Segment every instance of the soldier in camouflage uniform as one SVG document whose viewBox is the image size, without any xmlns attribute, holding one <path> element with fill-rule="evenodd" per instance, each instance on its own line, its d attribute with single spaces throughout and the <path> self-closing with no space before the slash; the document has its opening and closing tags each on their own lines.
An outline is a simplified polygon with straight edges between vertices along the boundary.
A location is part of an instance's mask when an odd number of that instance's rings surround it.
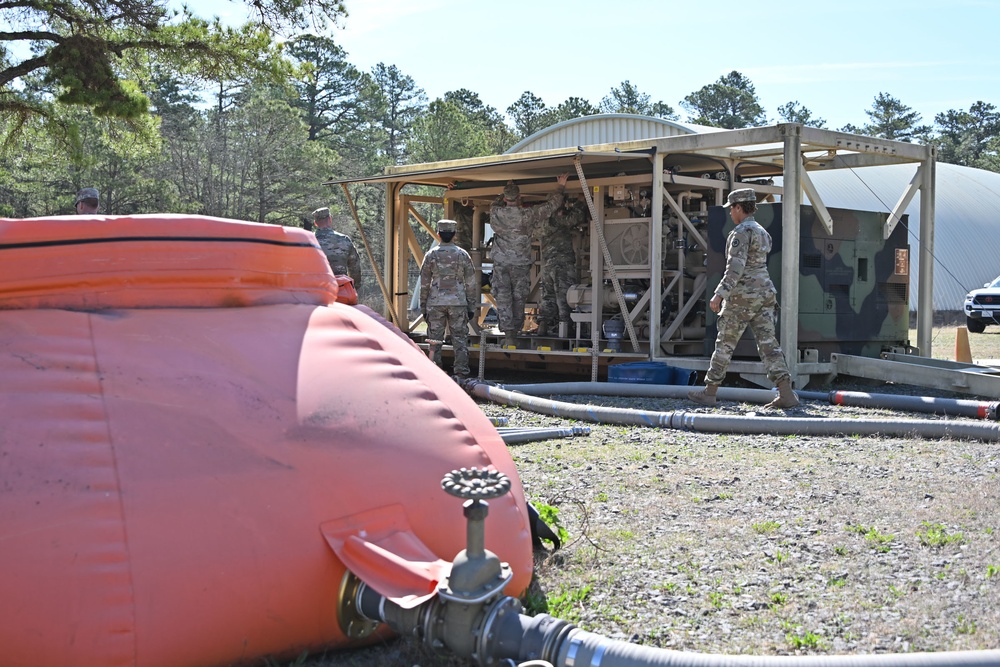
<svg viewBox="0 0 1000 667">
<path fill-rule="evenodd" d="M 469 254 L 452 242 L 456 232 L 457 223 L 452 220 L 440 220 L 436 225 L 441 244 L 433 248 L 425 255 L 420 272 L 420 308 L 428 324 L 427 339 L 432 360 L 440 367 L 442 362 L 441 349 L 445 336 L 446 326 L 450 328 L 454 355 L 454 376 L 467 377 L 470 372 L 468 361 L 468 323 L 480 305 L 480 291 L 476 279 L 476 272 Z"/>
<path fill-rule="evenodd" d="M 557 178 L 558 190 L 549 196 L 544 204 L 530 208 L 521 206 L 519 188 L 511 180 L 504 189 L 502 202 L 494 203 L 490 211 L 490 224 L 494 232 L 491 255 L 493 266 L 491 281 L 491 291 L 496 301 L 500 329 L 505 333 L 504 347 L 517 346 L 517 335 L 523 325 L 527 295 L 530 287 L 531 247 L 533 233 L 536 226 L 550 216 L 562 203 L 568 174 L 562 174 Z"/>
<path fill-rule="evenodd" d="M 473 241 L 473 232 L 472 225 L 473 221 L 474 207 L 455 203 L 453 206 L 452 216 L 457 224 L 457 230 L 454 239 L 454 243 L 471 254 Z"/>
<path fill-rule="evenodd" d="M 537 233 L 541 251 L 540 301 L 537 334 L 541 336 L 554 334 L 558 325 L 562 323 L 569 325 L 571 308 L 567 302 L 567 291 L 578 279 L 577 262 L 573 242 L 574 238 L 585 228 L 586 215 L 575 199 L 568 199 L 555 212 L 538 226 Z"/>
<path fill-rule="evenodd" d="M 732 190 L 725 206 L 731 207 L 730 214 L 736 226 L 727 239 L 727 260 L 725 272 L 709 304 L 713 312 L 719 313 L 717 340 L 705 381 L 705 389 L 689 392 L 689 400 L 705 405 L 715 405 L 717 391 L 724 378 L 734 350 L 746 327 L 750 326 L 769 379 L 777 386 L 780 395 L 765 407 L 787 409 L 800 403 L 791 388 L 791 378 L 775 333 L 775 318 L 777 310 L 776 290 L 767 271 L 766 260 L 772 246 L 772 238 L 755 220 L 753 215 L 756 211 L 756 193 L 752 188 Z"/>
<path fill-rule="evenodd" d="M 360 288 L 361 273 L 360 258 L 358 252 L 349 236 L 335 231 L 332 227 L 333 222 L 329 209 L 325 207 L 313 211 L 313 217 L 316 229 L 314 233 L 335 275 L 347 275 L 353 280 L 356 288 Z"/>
<path fill-rule="evenodd" d="M 74 206 L 76 214 L 85 215 L 98 214 L 100 205 L 99 200 L 99 191 L 95 188 L 91 187 L 87 187 L 82 189 L 77 193 Z"/>
</svg>

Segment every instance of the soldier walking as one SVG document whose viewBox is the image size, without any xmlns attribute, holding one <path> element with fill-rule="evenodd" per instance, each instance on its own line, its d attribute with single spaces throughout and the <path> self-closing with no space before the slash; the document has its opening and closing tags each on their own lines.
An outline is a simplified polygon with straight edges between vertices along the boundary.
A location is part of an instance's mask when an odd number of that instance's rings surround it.
<svg viewBox="0 0 1000 667">
<path fill-rule="evenodd" d="M 427 340 L 433 362 L 440 367 L 442 363 L 441 349 L 445 337 L 446 327 L 450 328 L 454 355 L 454 376 L 467 377 L 470 373 L 468 358 L 468 323 L 480 305 L 480 290 L 476 280 L 476 272 L 470 256 L 466 251 L 453 243 L 457 225 L 454 220 L 440 220 L 437 224 L 437 231 L 442 243 L 433 248 L 425 255 L 420 272 L 420 308 L 428 325 Z"/>
<path fill-rule="evenodd" d="M 709 304 L 714 313 L 718 313 L 718 332 L 715 347 L 705 379 L 706 388 L 688 393 L 689 399 L 703 405 L 715 405 L 718 388 L 724 379 L 735 348 L 748 325 L 751 329 L 768 377 L 778 389 L 780 395 L 764 407 L 785 409 L 797 406 L 800 402 L 791 388 L 791 378 L 775 333 L 775 319 L 777 311 L 776 290 L 767 271 L 766 260 L 772 246 L 772 238 L 752 217 L 757 210 L 755 190 L 748 188 L 730 191 L 726 205 L 736 226 L 727 239 L 727 260 L 725 272 Z"/>
<path fill-rule="evenodd" d="M 560 325 L 564 323 L 569 327 L 571 309 L 567 301 L 567 291 L 579 279 L 573 239 L 584 229 L 586 215 L 574 199 L 568 199 L 550 217 L 540 223 L 537 231 L 541 252 L 540 299 L 537 335 L 542 336 L 553 335 L 558 331 L 562 335 Z"/>
<path fill-rule="evenodd" d="M 360 289 L 361 270 L 359 254 L 350 237 L 337 231 L 332 228 L 333 221 L 328 206 L 313 211 L 313 218 L 316 229 L 314 233 L 335 275 L 348 275 L 354 282 L 356 289 Z"/>
<path fill-rule="evenodd" d="M 557 192 L 550 194 L 545 203 L 531 208 L 521 206 L 519 187 L 510 180 L 503 190 L 503 202 L 494 203 L 490 211 L 490 224 L 494 233 L 491 255 L 493 266 L 491 281 L 491 291 L 496 301 L 499 327 L 505 336 L 504 347 L 516 347 L 518 334 L 523 326 L 527 296 L 530 286 L 531 246 L 534 229 L 541 222 L 549 217 L 562 203 L 568 174 L 561 174 L 557 179 Z"/>
</svg>

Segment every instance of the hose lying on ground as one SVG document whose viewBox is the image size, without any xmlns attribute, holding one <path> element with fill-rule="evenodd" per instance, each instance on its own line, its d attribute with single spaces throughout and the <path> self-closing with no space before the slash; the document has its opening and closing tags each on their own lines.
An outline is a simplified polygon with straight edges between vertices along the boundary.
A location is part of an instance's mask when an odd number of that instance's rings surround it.
<svg viewBox="0 0 1000 667">
<path fill-rule="evenodd" d="M 845 419 L 719 415 L 679 411 L 663 412 L 581 405 L 541 398 L 470 380 L 466 386 L 471 395 L 498 403 L 522 408 L 543 414 L 589 422 L 667 428 L 702 432 L 785 435 L 862 435 L 906 437 L 913 436 L 933 439 L 952 438 L 969 439 L 993 442 L 1000 440 L 1000 425 L 941 420 L 885 419 Z"/>
<path fill-rule="evenodd" d="M 883 408 L 952 416 L 960 416 L 996 420 L 1000 419 L 1000 402 L 968 399 L 959 399 L 844 391 L 818 392 L 796 391 L 801 400 L 827 401 L 831 404 L 875 408 Z M 657 385 L 633 383 L 587 382 L 565 382 L 512 385 L 504 385 L 506 389 L 536 396 L 580 394 L 684 399 L 692 387 L 679 385 Z M 721 400 L 759 404 L 770 402 L 776 395 L 774 391 L 761 389 L 719 387 L 717 397 Z"/>
<path fill-rule="evenodd" d="M 575 426 L 567 428 L 497 428 L 505 444 L 509 445 L 560 438 L 568 438 L 580 435 L 589 435 L 591 428 L 583 426 Z"/>
<path fill-rule="evenodd" d="M 1000 662 L 1000 650 L 984 650 L 883 654 L 780 656 L 706 654 L 643 646 L 585 631 L 548 614 L 530 616 L 520 613 L 521 607 L 516 600 L 502 596 L 486 603 L 486 608 L 475 615 L 477 623 L 473 630 L 475 653 L 471 656 L 477 665 L 516 664 L 520 667 L 667 667 L 996 667 Z M 465 650 L 472 648 L 466 642 L 454 642 L 453 637 L 468 637 L 470 630 L 468 620 L 460 615 L 448 616 L 439 600 L 431 600 L 418 607 L 405 609 L 362 583 L 355 598 L 355 607 L 362 617 L 378 622 L 384 622 L 402 636 L 420 637 L 439 649 L 456 645 Z"/>
</svg>

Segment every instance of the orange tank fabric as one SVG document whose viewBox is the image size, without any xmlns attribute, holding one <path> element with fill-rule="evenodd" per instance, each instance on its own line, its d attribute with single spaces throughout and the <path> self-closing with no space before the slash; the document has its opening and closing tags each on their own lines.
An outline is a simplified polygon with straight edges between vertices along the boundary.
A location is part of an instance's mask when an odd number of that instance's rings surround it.
<svg viewBox="0 0 1000 667">
<path fill-rule="evenodd" d="M 197 216 L 165 215 L 123 216 L 67 216 L 17 220 L 0 218 L 0 274 L 3 278 L 0 308 L 59 308 L 82 309 L 166 307 L 231 307 L 295 302 L 321 305 L 337 300 L 337 283 L 313 235 L 302 229 Z"/>
<path fill-rule="evenodd" d="M 113 308 L 82 312 L 57 308 L 0 310 L 0 553 L 0 637 L 5 665 L 216 665 L 348 645 L 337 624 L 335 599 L 344 568 L 328 544 L 322 526 L 354 521 L 364 537 L 366 513 L 402 512 L 407 530 L 397 541 L 448 562 L 466 545 L 461 502 L 440 490 L 441 477 L 453 468 L 493 466 L 512 478 L 512 494 L 490 502 L 486 546 L 510 564 L 516 576 L 506 591 L 518 595 L 530 582 L 532 562 L 523 490 L 503 441 L 472 399 L 404 338 L 356 307 L 298 303 L 303 293 L 316 294 L 314 270 L 306 269 L 307 290 L 289 286 L 288 302 L 248 307 Z M 191 230 L 219 236 L 245 224 L 201 219 Z M 132 261 L 107 251 L 116 244 L 79 244 L 112 263 Z M 11 243 L 4 235 L 0 286 L 10 278 Z M 89 298 L 86 288 L 67 282 L 70 304 Z M 435 573 L 399 575 L 420 590 Z"/>
</svg>

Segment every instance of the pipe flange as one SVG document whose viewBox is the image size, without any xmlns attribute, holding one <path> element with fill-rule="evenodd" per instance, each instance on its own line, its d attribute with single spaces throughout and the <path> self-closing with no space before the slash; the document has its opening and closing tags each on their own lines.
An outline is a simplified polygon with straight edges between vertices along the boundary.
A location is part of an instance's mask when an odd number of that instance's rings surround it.
<svg viewBox="0 0 1000 667">
<path fill-rule="evenodd" d="M 447 473 L 440 484 L 446 493 L 459 498 L 473 500 L 486 500 L 499 497 L 509 492 L 511 485 L 510 479 L 504 474 L 496 470 L 480 469 L 474 467 L 469 469 L 463 468 Z"/>
<path fill-rule="evenodd" d="M 346 637 L 356 640 L 365 638 L 371 635 L 379 626 L 378 622 L 368 618 L 361 612 L 358 602 L 358 595 L 365 584 L 358 577 L 346 569 L 339 586 L 338 597 L 337 619 L 341 630 Z"/>
<path fill-rule="evenodd" d="M 521 603 L 516 598 L 501 596 L 497 601 L 491 604 L 484 614 L 483 619 L 478 628 L 479 631 L 475 649 L 480 665 L 491 665 L 496 664 L 496 657 L 499 653 L 500 643 L 505 637 L 501 630 L 502 623 L 507 616 L 518 616 L 523 610 Z"/>
</svg>

